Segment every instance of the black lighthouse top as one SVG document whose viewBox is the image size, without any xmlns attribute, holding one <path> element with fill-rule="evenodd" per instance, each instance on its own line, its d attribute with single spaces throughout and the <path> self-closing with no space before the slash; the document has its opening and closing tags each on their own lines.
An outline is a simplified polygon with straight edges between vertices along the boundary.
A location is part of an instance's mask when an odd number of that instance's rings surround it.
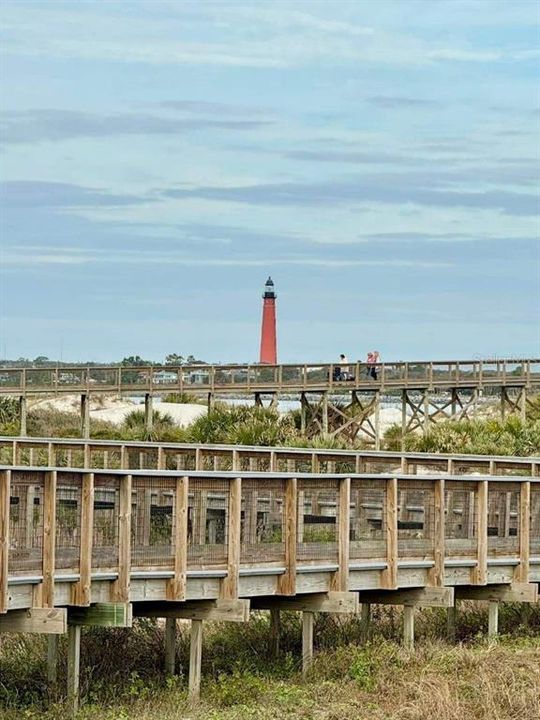
<svg viewBox="0 0 540 720">
<path fill-rule="evenodd" d="M 268 278 L 265 284 L 265 291 L 263 295 L 263 298 L 268 299 L 275 299 L 276 295 L 274 291 L 274 284 L 270 276 Z"/>
</svg>

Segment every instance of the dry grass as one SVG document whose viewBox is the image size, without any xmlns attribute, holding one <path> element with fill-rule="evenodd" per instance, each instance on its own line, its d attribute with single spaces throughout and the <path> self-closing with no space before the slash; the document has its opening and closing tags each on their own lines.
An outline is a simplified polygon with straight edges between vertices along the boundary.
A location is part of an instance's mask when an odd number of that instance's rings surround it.
<svg viewBox="0 0 540 720">
<path fill-rule="evenodd" d="M 537 720 L 540 716 L 540 638 L 502 638 L 498 645 L 477 641 L 468 646 L 452 646 L 436 641 L 425 641 L 411 654 L 393 641 L 381 641 L 366 647 L 351 645 L 317 653 L 309 679 L 304 682 L 294 667 L 286 679 L 264 672 L 234 670 L 203 681 L 203 702 L 194 709 L 188 706 L 183 680 L 173 680 L 163 686 L 148 685 L 135 675 L 124 693 L 117 699 L 110 698 L 107 704 L 86 704 L 80 714 L 80 720 L 212 720 L 424 720 L 429 717 L 439 720 Z M 46 711 L 31 707 L 0 713 L 2 720 L 28 719 L 63 720 L 68 716 L 62 705 L 54 705 Z"/>
</svg>

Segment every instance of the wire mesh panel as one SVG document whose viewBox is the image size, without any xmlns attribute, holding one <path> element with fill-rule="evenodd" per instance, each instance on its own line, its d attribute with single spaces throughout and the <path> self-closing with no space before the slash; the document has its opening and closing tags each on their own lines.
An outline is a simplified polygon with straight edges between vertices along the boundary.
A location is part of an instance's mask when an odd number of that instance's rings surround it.
<svg viewBox="0 0 540 720">
<path fill-rule="evenodd" d="M 80 474 L 70 473 L 60 473 L 57 478 L 56 495 L 56 523 L 55 536 L 56 550 L 55 567 L 59 570 L 71 570 L 75 571 L 79 569 L 80 547 L 81 512 L 81 496 L 82 480 Z"/>
<path fill-rule="evenodd" d="M 338 515 L 338 481 L 329 479 L 317 481 L 303 480 L 298 481 L 298 511 L 297 534 L 297 557 L 299 561 L 308 560 L 318 561 L 324 563 L 337 561 L 337 524 L 339 520 Z"/>
<path fill-rule="evenodd" d="M 105 469 L 121 469 L 121 451 L 119 447 L 109 446 L 111 447 L 104 447 L 100 455 L 101 463 L 100 461 L 99 467 Z"/>
<path fill-rule="evenodd" d="M 353 479 L 351 483 L 350 541 L 350 560 L 375 560 L 386 558 L 386 539 L 384 529 L 384 519 L 386 511 L 386 480 Z"/>
<path fill-rule="evenodd" d="M 540 556 L 540 485 L 536 483 L 531 483 L 530 507 L 531 511 L 530 524 L 530 550 L 531 556 Z"/>
<path fill-rule="evenodd" d="M 154 470 L 158 469 L 158 448 L 154 447 L 146 447 L 139 449 L 139 458 L 138 469 L 147 469 Z"/>
<path fill-rule="evenodd" d="M 0 441 L 0 463 L 4 465 L 8 465 L 12 464 L 13 460 L 13 443 L 10 441 L 6 441 L 4 442 Z"/>
<path fill-rule="evenodd" d="M 519 555 L 519 509 L 520 491 L 519 484 L 509 483 L 499 484 L 491 483 L 488 488 L 488 552 L 490 556 L 511 555 Z"/>
<path fill-rule="evenodd" d="M 401 462 L 399 458 L 390 458 L 367 456 L 363 462 L 364 466 L 361 471 L 367 473 L 392 473 L 401 472 Z"/>
<path fill-rule="evenodd" d="M 445 486 L 445 536 L 446 556 L 464 556 L 468 557 L 475 556 L 477 549 L 477 484 L 473 482 L 446 481 Z"/>
<path fill-rule="evenodd" d="M 356 461 L 354 457 L 347 457 L 326 455 L 322 456 L 319 456 L 318 467 L 320 473 L 334 473 L 341 474 L 354 473 L 356 470 Z"/>
<path fill-rule="evenodd" d="M 42 567 L 43 527 L 43 500 L 44 472 L 19 471 L 12 471 L 11 480 L 9 522 L 10 520 L 9 575 L 24 575 L 41 573 Z"/>
<path fill-rule="evenodd" d="M 104 475 L 100 474 L 95 476 L 94 483 L 93 541 L 92 554 L 92 570 L 116 570 L 118 566 L 119 550 L 119 496 L 120 478 L 116 475 Z"/>
<path fill-rule="evenodd" d="M 198 479 L 190 479 L 189 490 L 188 515 L 188 566 L 192 568 L 199 568 L 207 566 L 224 566 L 227 561 L 227 548 L 228 544 L 227 529 L 229 510 L 229 481 L 221 479 Z"/>
<path fill-rule="evenodd" d="M 196 453 L 195 449 L 174 449 L 167 452 L 165 456 L 165 466 L 167 470 L 190 471 L 194 471 L 196 463 Z"/>
<path fill-rule="evenodd" d="M 285 483 L 283 480 L 247 479 L 242 481 L 242 513 L 241 536 L 241 562 L 245 564 L 260 565 L 270 562 L 283 561 L 285 556 L 285 549 L 284 536 L 285 531 L 284 502 Z"/>
<path fill-rule="evenodd" d="M 227 451 L 212 449 L 201 448 L 199 451 L 199 469 L 202 470 L 213 471 L 228 470 L 232 469 L 232 456 L 233 450 Z"/>
<path fill-rule="evenodd" d="M 433 556 L 434 522 L 434 486 L 433 482 L 414 480 L 398 480 L 398 557 L 428 558 Z"/>
<path fill-rule="evenodd" d="M 147 477 L 133 476 L 132 481 L 132 513 L 131 536 L 132 567 L 141 569 L 173 567 L 173 560 L 172 535 L 174 499 L 176 483 L 175 478 L 164 478 L 152 476 Z"/>
</svg>

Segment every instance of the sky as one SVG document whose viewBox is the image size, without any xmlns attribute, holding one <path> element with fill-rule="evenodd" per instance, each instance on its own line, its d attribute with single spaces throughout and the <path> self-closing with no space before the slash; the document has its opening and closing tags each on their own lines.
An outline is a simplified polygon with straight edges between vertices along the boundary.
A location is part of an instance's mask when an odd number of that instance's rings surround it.
<svg viewBox="0 0 540 720">
<path fill-rule="evenodd" d="M 135 2 L 2 0 L 0 7 L 0 358 L 45 356 L 66 361 L 113 361 L 134 353 L 159 362 L 172 352 L 215 362 L 258 361 L 263 285 L 270 274 L 277 289 L 278 353 L 280 362 L 333 361 L 342 353 L 355 360 L 376 349 L 386 361 L 494 357 L 540 357 L 540 85 L 540 4 L 534 0 L 296 0 L 261 2 L 156 0 Z"/>
</svg>

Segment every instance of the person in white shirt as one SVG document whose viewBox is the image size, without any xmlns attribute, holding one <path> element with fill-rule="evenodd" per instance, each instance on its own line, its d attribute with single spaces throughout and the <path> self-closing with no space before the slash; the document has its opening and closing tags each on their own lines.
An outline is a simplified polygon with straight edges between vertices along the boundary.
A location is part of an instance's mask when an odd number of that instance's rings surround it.
<svg viewBox="0 0 540 720">
<path fill-rule="evenodd" d="M 349 362 L 347 358 L 344 354 L 340 354 L 340 371 L 339 380 L 347 380 L 351 379 L 350 368 L 347 363 Z"/>
</svg>

